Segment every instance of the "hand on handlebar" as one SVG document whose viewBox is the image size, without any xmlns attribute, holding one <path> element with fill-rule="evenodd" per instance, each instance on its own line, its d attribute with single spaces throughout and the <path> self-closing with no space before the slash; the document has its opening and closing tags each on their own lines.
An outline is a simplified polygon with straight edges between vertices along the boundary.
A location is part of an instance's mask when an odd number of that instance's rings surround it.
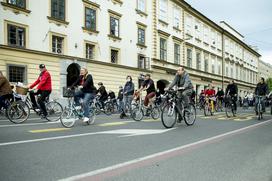
<svg viewBox="0 0 272 181">
<path fill-rule="evenodd" d="M 179 90 L 184 90 L 186 88 L 182 87 L 178 87 L 177 91 L 178 90 L 181 91 Z"/>
</svg>

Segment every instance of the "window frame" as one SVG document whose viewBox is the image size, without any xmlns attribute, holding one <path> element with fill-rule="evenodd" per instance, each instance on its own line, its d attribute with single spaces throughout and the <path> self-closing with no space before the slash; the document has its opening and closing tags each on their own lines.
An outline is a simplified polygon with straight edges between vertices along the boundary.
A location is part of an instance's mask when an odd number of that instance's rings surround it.
<svg viewBox="0 0 272 181">
<path fill-rule="evenodd" d="M 174 45 L 174 63 L 180 65 L 181 61 L 181 45 L 175 42 Z M 178 51 L 176 51 L 177 49 L 176 48 L 178 47 Z"/>
<path fill-rule="evenodd" d="M 7 27 L 7 42 L 8 46 L 11 46 L 21 48 L 26 48 L 26 29 L 25 27 L 12 24 L 9 24 L 8 22 Z M 16 35 L 15 39 L 16 37 L 16 45 L 10 43 L 10 37 L 9 28 L 10 26 L 14 26 L 16 30 L 15 34 L 16 33 L 15 37 Z M 23 46 L 20 46 L 19 43 L 20 42 L 19 38 L 19 34 L 18 29 L 20 28 L 24 30 L 24 34 L 22 35 L 24 35 Z"/>
<path fill-rule="evenodd" d="M 145 14 L 146 10 L 146 0 L 137 0 L 137 10 L 141 12 L 144 12 Z M 144 6 L 144 8 L 142 9 L 138 8 L 141 6 L 139 6 L 140 2 L 143 2 Z"/>
<path fill-rule="evenodd" d="M 59 55 L 65 55 L 67 52 L 67 36 L 65 35 L 53 32 L 49 32 L 49 38 L 50 36 L 49 43 L 49 52 L 52 53 Z M 64 38 L 63 39 L 62 53 L 61 54 L 56 52 L 57 53 L 53 52 L 53 36 Z"/>
<path fill-rule="evenodd" d="M 115 64 L 119 64 L 120 60 L 121 62 L 120 57 L 120 49 L 112 47 L 110 47 L 110 63 Z M 116 51 L 117 53 L 117 61 L 116 62 L 112 62 L 112 51 Z"/>
<path fill-rule="evenodd" d="M 89 31 L 96 32 L 97 32 L 97 9 L 92 7 L 85 6 L 84 11 L 84 28 Z M 91 26 L 89 29 L 86 25 L 87 19 L 87 9 L 88 9 L 95 12 L 95 26 L 93 30 Z"/>
<path fill-rule="evenodd" d="M 159 9 L 158 7 L 159 13 L 159 20 L 164 21 L 162 22 L 167 22 L 168 16 L 168 0 L 159 0 Z M 165 8 L 167 9 L 162 9 Z M 164 7 L 165 6 L 167 7 Z"/>
<path fill-rule="evenodd" d="M 84 53 L 85 51 L 85 58 L 90 60 L 94 60 L 96 56 L 96 44 L 90 42 L 86 42 L 85 40 L 84 46 L 85 45 L 84 49 L 85 47 L 84 51 L 85 49 Z M 93 46 L 93 48 L 92 57 L 88 57 L 87 51 L 87 47 L 88 45 Z"/>
<path fill-rule="evenodd" d="M 26 6 L 27 0 L 23 0 L 24 2 L 24 6 L 23 7 L 19 6 L 18 5 L 18 0 L 16 0 L 16 4 L 14 4 L 10 3 L 10 0 L 6 0 L 6 3 L 12 6 L 14 6 L 21 9 L 25 9 L 28 7 Z"/>
<path fill-rule="evenodd" d="M 187 66 L 191 68 L 192 68 L 192 60 L 193 52 L 191 48 L 187 48 L 186 51 L 186 53 L 187 57 L 186 55 L 187 59 Z"/>
<path fill-rule="evenodd" d="M 16 83 L 18 82 L 14 82 L 10 81 L 10 68 L 11 66 L 15 67 L 19 67 L 24 68 L 24 74 L 23 72 L 25 80 L 21 83 L 27 84 L 28 83 L 27 74 L 27 65 L 13 64 L 6 64 L 7 72 L 7 79 L 12 83 Z"/>
<path fill-rule="evenodd" d="M 64 4 L 64 8 L 63 11 L 64 9 L 63 19 L 59 18 L 59 12 L 60 14 L 59 9 L 59 2 L 58 1 L 60 0 L 56 0 L 58 4 L 58 8 L 57 9 L 58 13 L 58 17 L 53 16 L 53 5 L 52 1 L 56 1 L 54 0 L 50 0 L 50 4 L 51 2 L 50 7 L 50 17 L 56 20 L 61 21 L 66 21 L 66 17 L 67 9 L 66 11 L 67 4 L 66 0 L 62 0 Z"/>
<path fill-rule="evenodd" d="M 159 41 L 160 39 L 160 60 L 165 61 L 167 61 L 167 39 L 162 37 L 160 37 Z M 162 47 L 162 40 L 164 40 L 165 44 L 163 45 L 166 45 Z"/>
<path fill-rule="evenodd" d="M 202 66 L 201 65 L 201 52 L 196 51 L 196 68 L 197 70 L 201 70 Z M 198 58 L 199 58 L 199 59 L 198 60 Z"/>
</svg>

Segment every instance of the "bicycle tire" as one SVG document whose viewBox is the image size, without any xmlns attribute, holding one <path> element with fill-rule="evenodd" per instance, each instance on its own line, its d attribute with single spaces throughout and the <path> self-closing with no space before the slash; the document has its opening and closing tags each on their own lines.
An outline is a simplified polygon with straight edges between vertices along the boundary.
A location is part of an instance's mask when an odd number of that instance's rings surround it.
<svg viewBox="0 0 272 181">
<path fill-rule="evenodd" d="M 262 119 L 261 118 L 261 105 L 262 104 L 258 103 L 258 120 Z"/>
<path fill-rule="evenodd" d="M 168 103 L 164 105 L 162 109 L 161 116 L 161 120 L 164 127 L 168 129 L 171 128 L 173 128 L 176 123 L 177 119 L 177 114 L 176 109 L 173 104 L 174 103 Z"/>
<path fill-rule="evenodd" d="M 155 120 L 157 120 L 160 116 L 160 112 L 161 114 L 160 108 L 158 106 L 154 106 L 156 107 L 153 107 L 151 113 L 151 117 Z"/>
<path fill-rule="evenodd" d="M 187 126 L 190 126 L 194 124 L 196 119 L 196 109 L 194 105 L 195 104 L 190 104 L 190 111 L 185 110 L 184 113 L 184 120 Z M 189 115 L 193 117 L 190 119 L 189 120 L 186 114 L 189 114 L 187 113 L 191 114 Z"/>
<path fill-rule="evenodd" d="M 131 111 L 131 116 L 133 120 L 137 121 L 141 121 L 143 119 L 144 115 L 143 109 L 142 109 L 138 106 Z"/>
<path fill-rule="evenodd" d="M 94 123 L 96 117 L 95 110 L 90 110 L 89 121 L 86 123 L 89 125 L 92 123 Z"/>
<path fill-rule="evenodd" d="M 110 102 L 106 102 L 104 106 L 104 113 L 109 116 L 112 114 L 113 114 L 114 110 L 114 107 L 112 103 Z"/>
<path fill-rule="evenodd" d="M 26 103 L 20 100 L 18 101 L 16 101 L 10 104 L 8 108 L 6 109 L 6 113 L 7 117 L 12 123 L 19 124 L 25 122 L 29 117 L 30 113 L 30 109 Z"/>
<path fill-rule="evenodd" d="M 61 117 L 60 120 L 61 123 L 64 127 L 69 128 L 73 127 L 75 123 L 76 119 L 76 117 L 73 111 L 69 109 L 65 109 L 63 112 Z"/>
<path fill-rule="evenodd" d="M 60 103 L 59 103 L 55 101 L 51 101 L 47 103 L 46 103 L 45 107 L 46 106 L 47 113 L 46 120 L 53 122 L 58 121 L 61 117 L 63 112 L 63 108 Z"/>
<path fill-rule="evenodd" d="M 203 111 L 204 109 L 204 115 L 207 116 L 209 111 L 209 109 L 208 104 L 205 104 L 204 107 Z"/>
<path fill-rule="evenodd" d="M 231 111 L 232 109 L 230 104 L 228 102 L 225 107 L 225 111 L 227 118 L 230 118 L 231 116 Z"/>
</svg>

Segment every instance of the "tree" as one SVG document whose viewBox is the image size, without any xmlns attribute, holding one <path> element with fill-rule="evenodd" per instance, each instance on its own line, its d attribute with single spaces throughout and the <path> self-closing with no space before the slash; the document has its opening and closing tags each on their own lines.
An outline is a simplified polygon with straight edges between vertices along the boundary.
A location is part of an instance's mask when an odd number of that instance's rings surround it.
<svg viewBox="0 0 272 181">
<path fill-rule="evenodd" d="M 269 90 L 272 91 L 272 78 L 268 78 L 266 82 L 267 82 Z"/>
</svg>

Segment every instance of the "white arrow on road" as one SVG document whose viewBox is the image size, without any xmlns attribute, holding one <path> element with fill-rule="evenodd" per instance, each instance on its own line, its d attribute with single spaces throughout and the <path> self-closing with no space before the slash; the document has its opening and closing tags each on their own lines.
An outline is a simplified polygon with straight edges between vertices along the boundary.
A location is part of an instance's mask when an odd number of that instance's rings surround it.
<svg viewBox="0 0 272 181">
<path fill-rule="evenodd" d="M 137 136 L 144 135 L 157 134 L 164 133 L 171 130 L 176 129 L 174 128 L 172 129 L 122 129 L 106 131 L 89 133 L 78 134 L 62 136 L 45 138 L 29 140 L 25 140 L 12 142 L 0 143 L 0 146 L 14 145 L 26 143 L 30 143 L 46 141 L 53 140 L 57 140 L 70 138 L 87 136 L 94 135 L 113 134 L 124 135 L 118 137 L 122 137 Z"/>
</svg>

